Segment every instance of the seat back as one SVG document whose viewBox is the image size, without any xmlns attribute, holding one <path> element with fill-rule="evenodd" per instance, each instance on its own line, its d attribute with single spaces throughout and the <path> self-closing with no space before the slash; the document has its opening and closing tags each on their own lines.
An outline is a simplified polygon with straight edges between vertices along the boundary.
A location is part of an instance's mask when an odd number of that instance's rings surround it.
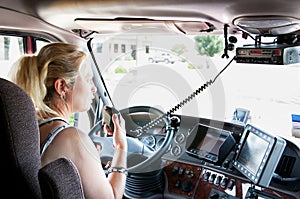
<svg viewBox="0 0 300 199">
<path fill-rule="evenodd" d="M 34 106 L 32 101 L 25 91 L 10 81 L 0 78 L 0 158 L 1 160 L 0 169 L 2 185 L 0 187 L 0 191 L 2 195 L 6 195 L 10 198 L 58 198 L 84 198 L 82 188 L 81 181 L 77 170 L 70 160 L 64 158 L 56 160 L 42 168 L 41 167 L 39 129 Z M 39 177 L 41 181 L 40 185 Z"/>
<path fill-rule="evenodd" d="M 18 197 L 27 198 L 41 198 L 41 194 L 38 179 L 38 170 L 40 169 L 41 165 L 39 150 L 39 142 L 38 125 L 34 107 L 30 97 L 20 88 L 16 85 L 4 79 L 0 79 L 0 130 L 1 128 L 0 137 L 0 157 L 1 161 L 0 168 L 2 184 L 1 188 L 1 193 L 5 195 L 4 193 L 12 198 Z M 9 191 L 13 187 L 17 191 Z"/>
<path fill-rule="evenodd" d="M 84 198 L 84 196 L 81 182 L 80 177 L 75 166 L 72 161 L 66 158 L 60 158 L 43 167 L 39 172 L 39 177 L 43 198 L 44 199 L 50 199 L 60 197 L 58 198 L 71 199 L 77 199 Z"/>
</svg>

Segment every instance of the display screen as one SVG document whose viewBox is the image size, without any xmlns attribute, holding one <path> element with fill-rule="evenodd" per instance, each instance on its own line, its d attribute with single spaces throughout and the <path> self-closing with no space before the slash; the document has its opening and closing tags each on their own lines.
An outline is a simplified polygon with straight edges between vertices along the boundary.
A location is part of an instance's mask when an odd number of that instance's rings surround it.
<svg viewBox="0 0 300 199">
<path fill-rule="evenodd" d="M 224 135 L 222 136 L 221 132 L 218 130 L 210 128 L 208 128 L 206 135 L 202 141 L 197 145 L 196 149 L 212 154 L 217 155 L 219 154 L 219 150 L 221 146 L 224 142 L 227 136 Z"/>
<path fill-rule="evenodd" d="M 274 136 L 255 127 L 248 123 L 245 128 L 242 136 L 238 145 L 235 158 L 233 162 L 233 166 L 251 181 L 258 185 L 266 187 L 270 184 L 273 175 L 282 154 L 284 150 L 286 144 L 285 140 L 279 137 Z"/>
<path fill-rule="evenodd" d="M 188 147 L 187 154 L 191 155 L 201 159 L 205 159 L 212 162 L 219 163 L 223 161 L 226 157 L 226 156 L 230 151 L 236 143 L 230 132 L 225 130 L 208 126 L 201 124 L 197 124 L 192 130 L 186 142 L 192 144 Z"/>
<path fill-rule="evenodd" d="M 269 145 L 269 142 L 268 142 L 257 135 L 249 132 L 248 137 L 247 135 L 246 141 L 242 147 L 238 157 L 237 160 L 240 164 L 244 166 L 248 171 L 254 175 L 258 172 L 261 163 L 262 163 Z"/>
</svg>

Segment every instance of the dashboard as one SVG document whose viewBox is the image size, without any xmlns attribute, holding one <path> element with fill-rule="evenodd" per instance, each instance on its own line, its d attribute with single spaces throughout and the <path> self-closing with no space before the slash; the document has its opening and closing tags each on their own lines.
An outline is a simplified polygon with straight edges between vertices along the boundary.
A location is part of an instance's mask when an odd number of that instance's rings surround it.
<svg viewBox="0 0 300 199">
<path fill-rule="evenodd" d="M 165 177 L 165 185 L 164 198 L 263 198 L 269 198 L 273 199 L 282 198 L 295 199 L 300 197 L 300 154 L 299 145 L 281 137 L 277 137 L 254 126 L 249 124 L 245 125 L 180 115 L 172 115 L 180 120 L 171 145 L 163 156 L 163 170 Z M 154 148 L 159 147 L 164 135 L 158 134 L 157 135 L 143 137 L 142 141 L 147 145 Z"/>
</svg>

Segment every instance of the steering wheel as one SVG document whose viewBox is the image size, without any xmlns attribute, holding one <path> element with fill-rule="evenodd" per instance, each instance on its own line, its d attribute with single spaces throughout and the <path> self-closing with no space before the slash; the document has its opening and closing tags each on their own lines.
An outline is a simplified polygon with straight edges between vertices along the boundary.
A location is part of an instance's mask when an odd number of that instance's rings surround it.
<svg viewBox="0 0 300 199">
<path fill-rule="evenodd" d="M 160 117 L 165 113 L 158 109 L 153 107 L 145 106 L 135 106 L 126 108 L 119 111 L 121 115 L 125 121 L 125 126 L 127 134 L 128 151 L 127 157 L 128 171 L 130 173 L 138 173 L 149 172 L 160 167 L 160 159 L 168 149 L 173 139 L 174 135 L 174 128 L 170 126 L 170 119 L 167 117 L 163 117 L 163 124 L 156 124 L 156 127 L 163 129 L 165 132 L 165 138 L 159 149 L 155 150 L 151 150 L 141 142 L 138 138 L 140 135 L 129 133 L 138 128 L 140 128 L 154 119 Z M 100 158 L 102 162 L 111 161 L 114 153 L 112 137 L 100 136 L 96 134 L 100 131 L 100 135 L 104 135 L 104 130 L 102 124 L 102 120 L 100 120 L 92 127 L 89 133 L 89 136 L 92 140 L 94 144 L 100 145 L 101 148 L 100 153 Z M 148 134 L 151 134 L 151 129 L 145 132 Z"/>
</svg>

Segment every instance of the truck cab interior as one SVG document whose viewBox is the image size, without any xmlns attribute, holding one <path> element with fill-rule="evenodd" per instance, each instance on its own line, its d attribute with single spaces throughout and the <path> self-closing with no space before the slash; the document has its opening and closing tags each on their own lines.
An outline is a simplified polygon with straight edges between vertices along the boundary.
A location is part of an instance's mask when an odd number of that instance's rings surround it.
<svg viewBox="0 0 300 199">
<path fill-rule="evenodd" d="M 298 0 L 281 1 L 277 0 L 252 1 L 190 0 L 186 1 L 172 0 L 142 0 L 105 1 L 101 0 L 5 0 L 0 3 L 0 54 L 1 150 L 0 155 L 3 159 L 0 168 L 4 174 L 1 191 L 11 198 L 26 196 L 32 198 L 84 198 L 80 179 L 75 166 L 67 159 L 60 159 L 42 168 L 39 155 L 39 133 L 32 103 L 17 86 L 9 81 L 8 72 L 15 61 L 24 54 L 35 54 L 45 45 L 52 42 L 64 42 L 76 44 L 86 51 L 89 56 L 97 92 L 89 110 L 76 113 L 69 119 L 73 125 L 85 131 L 99 150 L 99 157 L 104 167 L 113 158 L 112 138 L 103 132 L 102 106 L 112 106 L 126 121 L 128 175 L 123 199 L 222 199 L 296 199 L 300 198 L 300 8 Z"/>
</svg>

